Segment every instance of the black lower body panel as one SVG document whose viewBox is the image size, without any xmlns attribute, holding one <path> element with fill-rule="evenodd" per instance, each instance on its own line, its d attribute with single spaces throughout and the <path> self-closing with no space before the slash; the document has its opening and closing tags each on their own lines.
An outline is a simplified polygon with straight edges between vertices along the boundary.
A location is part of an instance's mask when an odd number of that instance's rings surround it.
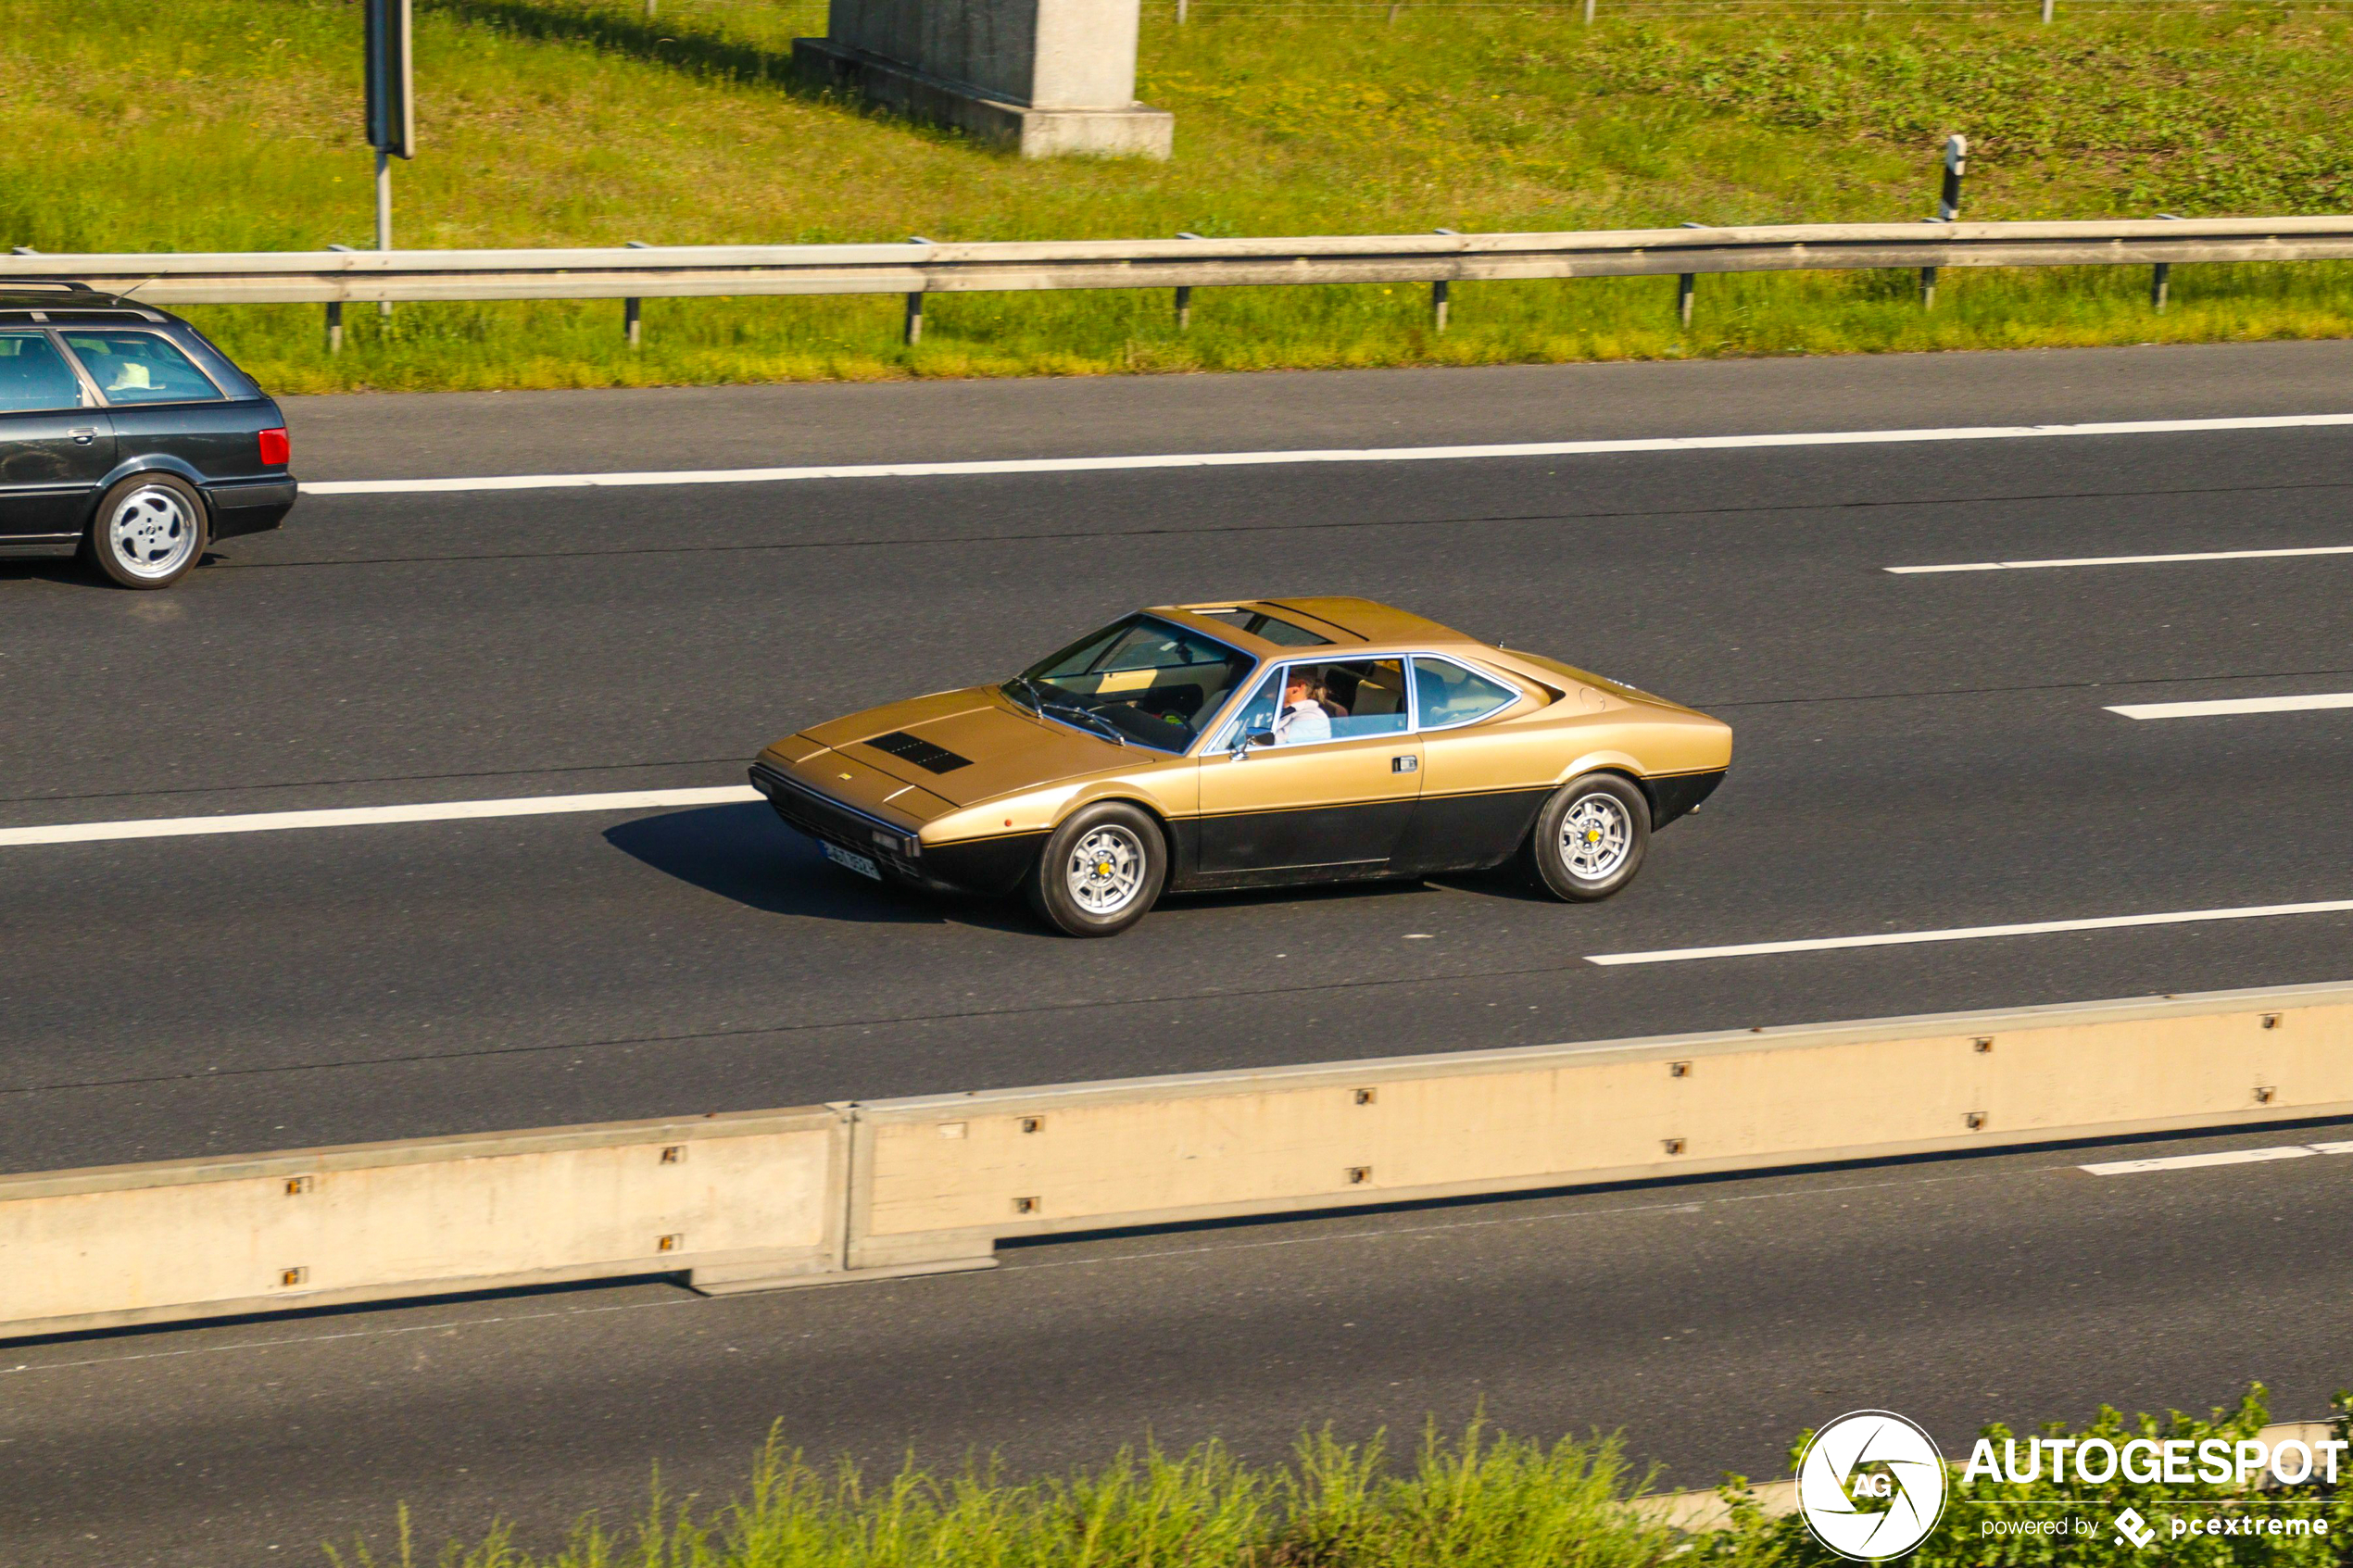
<svg viewBox="0 0 2353 1568">
<path fill-rule="evenodd" d="M 210 536 L 217 540 L 277 529 L 298 497 L 296 483 L 290 479 L 249 483 L 224 483 L 207 486 L 205 492 L 210 515 Z"/>
<path fill-rule="evenodd" d="M 1672 775 L 1644 780 L 1643 784 L 1652 809 L 1652 826 L 1655 830 L 1693 810 L 1713 793 L 1725 778 L 1727 771 L 1718 770 L 1710 772 Z"/>
<path fill-rule="evenodd" d="M 1394 859 L 1398 871 L 1409 875 L 1481 870 L 1500 865 L 1519 848 L 1551 789 L 1546 787 L 1422 797 Z"/>
<path fill-rule="evenodd" d="M 1042 832 L 1019 834 L 926 847 L 922 861 L 927 881 L 961 891 L 1002 896 L 1015 891 L 1036 861 L 1048 835 Z"/>
</svg>

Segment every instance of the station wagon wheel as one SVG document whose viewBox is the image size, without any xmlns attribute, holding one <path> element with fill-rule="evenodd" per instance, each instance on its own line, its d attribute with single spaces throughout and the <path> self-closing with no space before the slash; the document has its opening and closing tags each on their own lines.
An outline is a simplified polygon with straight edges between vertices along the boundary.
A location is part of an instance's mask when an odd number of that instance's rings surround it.
<svg viewBox="0 0 2353 1568">
<path fill-rule="evenodd" d="M 1538 815 L 1524 853 L 1539 884 L 1559 898 L 1587 902 L 1610 896 L 1634 878 L 1646 851 L 1651 824 L 1648 802 L 1638 786 L 1619 774 L 1596 773 L 1570 782 L 1552 796 Z"/>
<path fill-rule="evenodd" d="M 149 473 L 132 476 L 111 488 L 100 501 L 84 539 L 83 551 L 116 585 L 138 589 L 165 588 L 179 580 L 200 560 L 208 539 L 205 506 L 193 486 L 170 474 Z"/>
<path fill-rule="evenodd" d="M 1114 935 L 1139 920 L 1155 902 L 1166 879 L 1167 849 L 1159 827 L 1144 810 L 1123 802 L 1103 802 L 1076 811 L 1051 834 L 1028 882 L 1029 901 L 1045 921 L 1068 935 L 1091 936 Z"/>
</svg>

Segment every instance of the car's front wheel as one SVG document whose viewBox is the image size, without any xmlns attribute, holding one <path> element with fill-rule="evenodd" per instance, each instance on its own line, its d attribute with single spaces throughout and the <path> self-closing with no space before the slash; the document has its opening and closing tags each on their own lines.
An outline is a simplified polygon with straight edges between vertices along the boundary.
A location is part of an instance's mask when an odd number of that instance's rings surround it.
<svg viewBox="0 0 2353 1568">
<path fill-rule="evenodd" d="M 1650 811 L 1642 790 L 1630 781 L 1617 774 L 1593 773 L 1572 781 L 1552 795 L 1537 817 L 1526 852 L 1537 883 L 1557 898 L 1589 902 L 1611 896 L 1633 879 L 1645 855 L 1650 831 Z"/>
<path fill-rule="evenodd" d="M 1141 919 L 1158 898 L 1166 879 L 1169 849 L 1154 819 L 1139 808 L 1120 802 L 1103 802 L 1074 811 L 1049 837 L 1027 887 L 1030 903 L 1043 920 L 1066 935 L 1093 937 L 1117 935 Z"/>
<path fill-rule="evenodd" d="M 109 489 L 99 504 L 83 543 L 84 553 L 111 582 L 127 588 L 152 589 L 169 586 L 186 574 L 201 558 L 208 536 L 205 506 L 195 488 L 173 475 L 151 473 L 132 476 Z"/>
</svg>

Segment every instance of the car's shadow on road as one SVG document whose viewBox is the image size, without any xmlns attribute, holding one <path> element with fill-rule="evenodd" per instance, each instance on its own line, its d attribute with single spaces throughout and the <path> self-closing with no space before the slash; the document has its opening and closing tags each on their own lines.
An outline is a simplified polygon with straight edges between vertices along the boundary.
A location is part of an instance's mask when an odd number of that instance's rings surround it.
<svg viewBox="0 0 2353 1568">
<path fill-rule="evenodd" d="M 624 822 L 603 835 L 615 847 L 666 875 L 769 914 L 869 924 L 963 924 L 1044 936 L 1015 902 L 937 896 L 869 881 L 825 860 L 812 841 L 781 824 L 766 803 L 752 802 L 688 809 Z"/>
</svg>

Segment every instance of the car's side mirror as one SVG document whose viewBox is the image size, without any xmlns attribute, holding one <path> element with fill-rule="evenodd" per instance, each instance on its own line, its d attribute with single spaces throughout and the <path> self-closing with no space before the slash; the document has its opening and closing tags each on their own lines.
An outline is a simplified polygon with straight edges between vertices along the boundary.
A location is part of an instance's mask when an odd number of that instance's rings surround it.
<svg viewBox="0 0 2353 1568">
<path fill-rule="evenodd" d="M 1259 747 L 1269 746 L 1275 745 L 1275 736 L 1271 731 L 1261 731 L 1252 733 L 1247 736 L 1245 744 L 1250 746 Z"/>
</svg>

